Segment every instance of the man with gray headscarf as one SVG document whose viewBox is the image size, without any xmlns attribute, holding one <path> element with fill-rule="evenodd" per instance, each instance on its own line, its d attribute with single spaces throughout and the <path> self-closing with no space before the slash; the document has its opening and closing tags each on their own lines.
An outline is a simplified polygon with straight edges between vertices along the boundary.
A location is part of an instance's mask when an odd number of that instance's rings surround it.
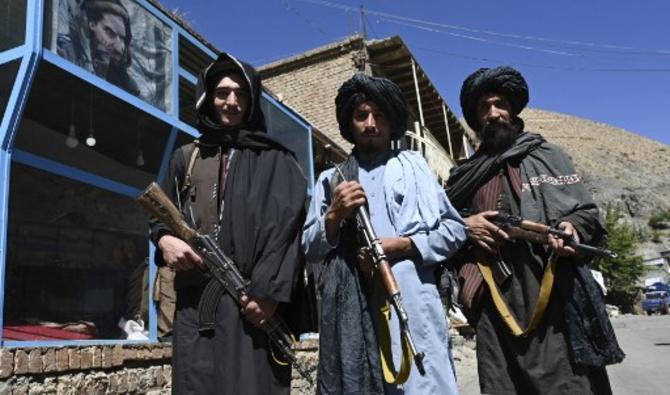
<svg viewBox="0 0 670 395">
<path fill-rule="evenodd" d="M 448 183 L 447 194 L 457 209 L 473 213 L 465 221 L 470 242 L 457 259 L 461 291 L 459 297 L 470 323 L 476 329 L 478 366 L 481 391 L 488 394 L 610 394 L 611 390 L 605 367 L 624 358 L 606 314 L 601 292 L 590 272 L 587 259 L 579 255 L 561 239 L 549 236 L 547 246 L 509 238 L 509 234 L 491 221 L 501 212 L 557 227 L 584 244 L 597 245 L 606 238 L 606 233 L 597 208 L 566 154 L 556 146 L 547 142 L 539 135 L 525 131 L 523 120 L 518 116 L 528 102 L 528 86 L 519 72 L 511 67 L 482 68 L 465 79 L 460 98 L 464 117 L 481 142 L 475 154 L 452 170 Z M 506 275 L 494 277 L 486 274 L 494 267 L 507 267 Z"/>
<path fill-rule="evenodd" d="M 448 346 L 448 327 L 436 284 L 435 267 L 459 248 L 466 238 L 462 220 L 450 204 L 443 190 L 419 153 L 403 150 L 391 150 L 391 141 L 404 137 L 407 123 L 407 107 L 400 88 L 389 80 L 357 74 L 341 86 L 335 101 L 340 134 L 356 146 L 345 162 L 339 165 L 346 180 L 340 179 L 332 169 L 324 171 L 318 178 L 303 230 L 302 248 L 309 262 L 323 264 L 318 394 L 456 394 L 457 389 Z M 398 282 L 418 351 L 425 353 L 425 376 L 413 369 L 404 385 L 392 384 L 387 373 L 383 383 L 379 349 L 383 341 L 374 334 L 388 321 L 379 314 L 385 296 L 376 282 L 380 276 L 372 274 L 368 263 L 357 254 L 361 243 L 357 240 L 353 214 L 361 205 L 367 205 L 372 225 L 392 266 L 392 271 Z M 402 349 L 397 317 L 393 315 L 389 321 L 394 366 L 398 366 Z"/>
</svg>

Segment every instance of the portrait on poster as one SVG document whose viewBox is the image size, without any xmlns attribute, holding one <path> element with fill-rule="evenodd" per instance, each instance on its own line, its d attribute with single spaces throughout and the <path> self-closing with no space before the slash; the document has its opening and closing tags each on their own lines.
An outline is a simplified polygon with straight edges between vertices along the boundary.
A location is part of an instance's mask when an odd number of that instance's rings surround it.
<svg viewBox="0 0 670 395">
<path fill-rule="evenodd" d="M 58 55 L 104 79 L 131 94 L 167 112 L 171 112 L 172 68 L 172 39 L 171 28 L 132 0 L 53 0 L 50 50 Z"/>
</svg>

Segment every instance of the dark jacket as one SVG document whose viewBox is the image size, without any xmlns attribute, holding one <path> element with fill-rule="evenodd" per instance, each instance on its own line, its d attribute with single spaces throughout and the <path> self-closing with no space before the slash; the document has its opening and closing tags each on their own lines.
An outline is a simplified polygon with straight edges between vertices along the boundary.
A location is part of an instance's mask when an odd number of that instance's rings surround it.
<svg viewBox="0 0 670 395">
<path fill-rule="evenodd" d="M 605 239 L 606 232 L 597 207 L 581 181 L 567 155 L 555 145 L 548 143 L 539 135 L 523 131 L 512 146 L 504 152 L 492 155 L 485 152 L 478 152 L 468 160 L 453 169 L 448 182 L 447 193 L 453 205 L 460 211 L 467 208 L 475 192 L 509 160 L 520 160 L 522 189 L 520 205 L 521 216 L 526 219 L 555 226 L 562 221 L 570 221 L 581 235 L 583 243 L 596 245 Z M 563 259 L 558 263 L 566 267 L 562 270 L 564 278 L 558 293 L 562 301 L 573 362 L 585 366 L 601 366 L 620 362 L 624 358 L 605 310 L 602 294 L 591 273 L 587 261 L 582 258 L 577 257 L 570 259 Z"/>
</svg>

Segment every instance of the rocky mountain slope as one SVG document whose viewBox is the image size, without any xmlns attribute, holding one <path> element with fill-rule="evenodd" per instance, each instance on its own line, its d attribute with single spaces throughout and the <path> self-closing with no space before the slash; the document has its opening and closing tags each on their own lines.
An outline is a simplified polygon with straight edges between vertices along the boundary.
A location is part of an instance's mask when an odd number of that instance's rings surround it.
<svg viewBox="0 0 670 395">
<path fill-rule="evenodd" d="M 644 229 L 650 217 L 661 210 L 670 210 L 670 146 L 640 136 L 625 130 L 600 123 L 563 114 L 537 109 L 525 109 L 521 115 L 526 124 L 526 130 L 537 132 L 542 135 L 549 141 L 562 147 L 572 158 L 579 173 L 583 175 L 586 184 L 598 204 L 611 203 L 620 204 L 628 218 L 636 226 Z M 658 252 L 670 249 L 670 242 L 667 231 L 658 243 L 646 242 L 640 253 L 646 257 L 658 256 Z"/>
</svg>

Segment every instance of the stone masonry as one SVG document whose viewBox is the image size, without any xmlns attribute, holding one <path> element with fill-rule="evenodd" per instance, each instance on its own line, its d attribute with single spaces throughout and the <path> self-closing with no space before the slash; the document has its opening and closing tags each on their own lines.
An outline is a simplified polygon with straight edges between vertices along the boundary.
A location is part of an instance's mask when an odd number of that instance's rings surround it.
<svg viewBox="0 0 670 395">
<path fill-rule="evenodd" d="M 0 348 L 0 395 L 37 394 L 117 394 L 121 393 L 142 394 L 150 393 L 155 394 L 169 393 L 171 386 L 171 370 L 170 361 L 172 354 L 171 344 L 158 343 L 138 345 L 128 344 L 84 346 L 19 348 Z"/>
<path fill-rule="evenodd" d="M 298 112 L 310 123 L 333 140 L 348 153 L 352 146 L 340 136 L 339 129 L 335 115 L 335 98 L 339 87 L 347 80 L 353 76 L 357 70 L 354 60 L 355 50 L 344 46 L 335 51 L 330 52 L 310 61 L 300 68 L 283 73 L 275 73 L 272 64 L 260 68 L 264 87 L 284 103 Z M 316 107 L 314 103 L 320 103 Z M 268 71 L 264 72 L 267 67 Z"/>
</svg>

